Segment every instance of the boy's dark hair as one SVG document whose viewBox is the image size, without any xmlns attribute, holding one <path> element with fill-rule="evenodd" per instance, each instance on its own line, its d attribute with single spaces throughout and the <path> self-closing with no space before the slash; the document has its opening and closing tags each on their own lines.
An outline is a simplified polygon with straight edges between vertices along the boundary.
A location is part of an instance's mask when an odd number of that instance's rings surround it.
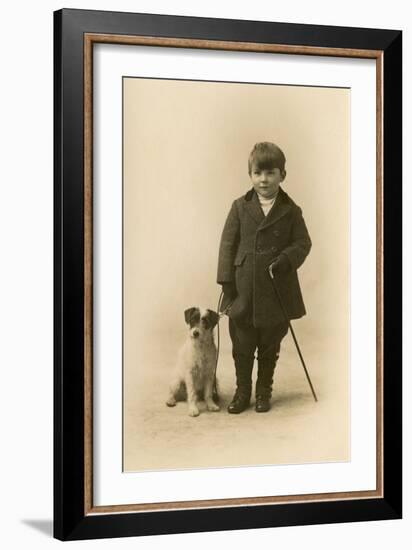
<svg viewBox="0 0 412 550">
<path fill-rule="evenodd" d="M 269 142 L 262 142 L 254 144 L 255 145 L 249 156 L 248 163 L 248 169 L 249 175 L 251 174 L 252 164 L 254 164 L 261 170 L 279 168 L 282 173 L 285 173 L 285 165 L 286 159 L 283 152 L 276 144 Z"/>
</svg>

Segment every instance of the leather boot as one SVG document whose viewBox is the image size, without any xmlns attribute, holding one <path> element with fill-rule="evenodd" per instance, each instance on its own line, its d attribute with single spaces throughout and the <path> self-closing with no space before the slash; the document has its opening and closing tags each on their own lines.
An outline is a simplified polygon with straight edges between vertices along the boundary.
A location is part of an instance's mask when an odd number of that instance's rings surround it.
<svg viewBox="0 0 412 550">
<path fill-rule="evenodd" d="M 244 393 L 237 389 L 232 400 L 227 409 L 229 413 L 234 414 L 238 414 L 242 412 L 248 408 L 250 403 L 250 394 Z"/>
<path fill-rule="evenodd" d="M 258 376 L 256 384 L 256 393 L 255 391 L 256 399 L 255 408 L 256 412 L 267 412 L 271 409 L 270 401 L 272 393 L 273 377 L 276 362 L 260 361 L 258 363 Z"/>
<path fill-rule="evenodd" d="M 235 360 L 237 387 L 233 398 L 227 409 L 230 414 L 239 414 L 248 408 L 250 403 L 252 380 L 251 382 L 251 377 L 253 366 L 253 357 L 252 360 Z"/>
</svg>

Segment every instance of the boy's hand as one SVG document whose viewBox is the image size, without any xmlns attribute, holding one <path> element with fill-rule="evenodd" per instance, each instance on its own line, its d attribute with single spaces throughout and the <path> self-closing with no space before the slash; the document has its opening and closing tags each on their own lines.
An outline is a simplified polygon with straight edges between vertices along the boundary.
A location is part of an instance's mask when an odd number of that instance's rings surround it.
<svg viewBox="0 0 412 550">
<path fill-rule="evenodd" d="M 286 273 L 290 270 L 291 266 L 290 262 L 286 254 L 280 254 L 273 263 L 270 264 L 269 268 L 269 272 L 273 275 L 277 275 Z"/>
</svg>

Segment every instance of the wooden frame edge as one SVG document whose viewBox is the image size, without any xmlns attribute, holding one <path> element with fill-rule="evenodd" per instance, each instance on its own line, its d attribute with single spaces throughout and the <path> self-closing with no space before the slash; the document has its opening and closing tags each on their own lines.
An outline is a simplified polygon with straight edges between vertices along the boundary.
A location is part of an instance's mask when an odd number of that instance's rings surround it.
<svg viewBox="0 0 412 550">
<path fill-rule="evenodd" d="M 129 45 L 154 46 L 167 47 L 201 49 L 269 53 L 283 53 L 299 55 L 331 56 L 336 57 L 358 57 L 374 59 L 378 58 L 381 54 L 381 50 L 372 50 L 362 49 L 303 46 L 249 42 L 240 42 L 204 39 L 170 38 L 164 37 L 124 35 L 97 33 L 84 33 L 85 44 L 92 43 L 120 44 Z"/>
<path fill-rule="evenodd" d="M 85 516 L 89 513 L 93 505 L 93 44 L 85 39 L 84 44 L 84 267 L 84 328 L 84 337 L 85 341 L 84 350 L 84 360 L 85 364 L 84 375 L 84 394 L 85 427 L 84 447 L 85 451 L 84 476 L 85 481 L 84 494 L 84 506 Z"/>
<path fill-rule="evenodd" d="M 383 498 L 384 492 L 384 455 L 383 451 L 384 435 L 384 312 L 384 197 L 384 169 L 383 162 L 384 134 L 383 130 L 384 112 L 384 96 L 383 92 L 384 74 L 384 55 L 382 51 L 376 61 L 376 235 L 377 239 L 376 250 L 376 321 L 377 325 L 376 338 L 376 445 L 377 453 L 376 457 L 377 465 L 381 462 L 381 469 L 377 468 L 376 475 L 377 489 Z"/>
<path fill-rule="evenodd" d="M 85 366 L 84 389 L 85 432 L 84 437 L 85 454 L 84 475 L 84 512 L 86 516 L 104 514 L 193 509 L 216 508 L 234 506 L 255 506 L 273 504 L 324 502 L 344 500 L 360 500 L 384 498 L 383 471 L 383 296 L 383 142 L 383 68 L 384 56 L 382 50 L 368 50 L 344 48 L 331 48 L 209 40 L 92 33 L 84 33 L 84 199 L 85 203 L 84 218 L 84 260 L 85 264 L 84 285 L 85 298 L 84 303 L 85 338 L 84 355 Z M 376 174 L 377 196 L 376 200 L 377 262 L 377 288 L 376 292 L 377 308 L 377 337 L 376 344 L 377 356 L 376 385 L 377 397 L 376 410 L 377 416 L 376 437 L 377 453 L 376 490 L 317 494 L 202 500 L 167 503 L 157 503 L 98 506 L 93 506 L 93 441 L 92 437 L 93 415 L 93 273 L 93 183 L 93 47 L 93 43 L 101 43 L 225 50 L 268 53 L 286 53 L 296 55 L 308 55 L 376 59 Z"/>
</svg>

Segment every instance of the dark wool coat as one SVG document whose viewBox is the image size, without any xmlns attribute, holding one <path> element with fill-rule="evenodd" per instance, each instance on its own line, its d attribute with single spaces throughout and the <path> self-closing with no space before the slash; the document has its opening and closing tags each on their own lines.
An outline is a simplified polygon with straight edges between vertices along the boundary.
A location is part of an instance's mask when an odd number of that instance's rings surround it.
<svg viewBox="0 0 412 550">
<path fill-rule="evenodd" d="M 219 284 L 235 282 L 237 295 L 228 312 L 229 317 L 236 321 L 253 324 L 256 328 L 275 325 L 284 321 L 284 316 L 270 278 L 268 267 L 280 254 L 286 254 L 290 263 L 290 269 L 287 273 L 276 275 L 275 279 L 284 305 L 290 319 L 299 318 L 306 314 L 298 279 L 297 270 L 303 263 L 311 248 L 311 241 L 302 214 L 302 209 L 280 188 L 274 205 L 266 217 L 263 212 L 256 192 L 252 189 L 244 196 L 234 201 L 226 221 L 221 238 L 219 254 L 217 280 Z M 223 302 L 222 310 L 228 302 L 226 297 Z"/>
</svg>

